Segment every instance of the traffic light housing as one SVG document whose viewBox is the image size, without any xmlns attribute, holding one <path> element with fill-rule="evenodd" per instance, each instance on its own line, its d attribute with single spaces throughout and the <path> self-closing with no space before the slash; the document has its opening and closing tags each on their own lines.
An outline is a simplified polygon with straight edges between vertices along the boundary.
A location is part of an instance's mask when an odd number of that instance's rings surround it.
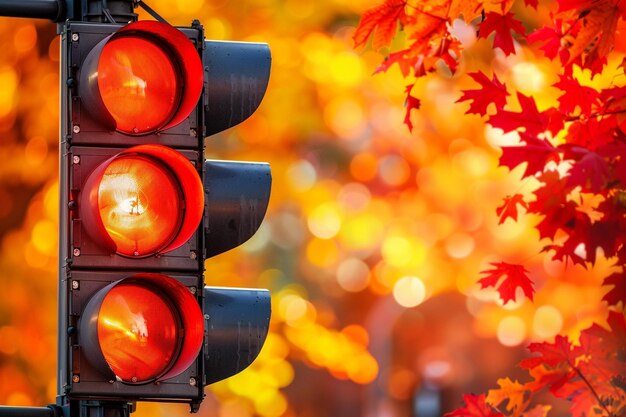
<svg viewBox="0 0 626 417">
<path fill-rule="evenodd" d="M 243 243 L 256 232 L 267 210 L 271 185 L 270 165 L 264 163 L 204 160 L 204 137 L 238 124 L 255 112 L 267 87 L 271 58 L 266 44 L 205 41 L 201 25 L 195 21 L 191 27 L 175 28 L 163 22 L 141 21 L 124 25 L 100 23 L 68 22 L 63 25 L 61 55 L 60 274 L 59 297 L 59 394 L 65 403 L 83 407 L 87 401 L 121 402 L 142 400 L 190 403 L 192 411 L 198 410 L 205 385 L 231 376 L 248 366 L 258 355 L 269 328 L 270 300 L 267 290 L 204 287 L 204 260 Z"/>
</svg>

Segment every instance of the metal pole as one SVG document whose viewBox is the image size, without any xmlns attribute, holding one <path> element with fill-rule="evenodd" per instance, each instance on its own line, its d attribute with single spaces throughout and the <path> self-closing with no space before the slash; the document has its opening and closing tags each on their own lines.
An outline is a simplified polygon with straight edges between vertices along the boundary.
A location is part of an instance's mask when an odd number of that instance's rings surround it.
<svg viewBox="0 0 626 417">
<path fill-rule="evenodd" d="M 0 0 L 0 16 L 14 17 L 33 18 L 48 19 L 55 22 L 62 21 L 65 17 L 65 4 L 63 0 Z"/>
<path fill-rule="evenodd" d="M 55 417 L 55 412 L 52 408 L 48 407 L 22 407 L 0 406 L 0 417 Z"/>
</svg>

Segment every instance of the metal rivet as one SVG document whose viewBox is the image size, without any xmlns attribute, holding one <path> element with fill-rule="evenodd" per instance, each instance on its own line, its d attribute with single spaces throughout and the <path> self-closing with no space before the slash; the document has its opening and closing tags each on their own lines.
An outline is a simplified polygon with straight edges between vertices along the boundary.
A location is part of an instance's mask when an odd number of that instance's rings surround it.
<svg viewBox="0 0 626 417">
<path fill-rule="evenodd" d="M 72 382 L 77 383 L 80 381 L 80 376 L 76 374 L 75 373 L 72 377 Z"/>
<path fill-rule="evenodd" d="M 193 294 L 196 294 L 197 290 L 197 288 L 195 287 L 189 287 L 189 291 Z"/>
<path fill-rule="evenodd" d="M 193 137 L 197 137 L 197 133 L 196 129 L 190 129 L 190 135 Z"/>
<path fill-rule="evenodd" d="M 195 251 L 191 251 L 190 254 L 190 259 L 194 260 L 197 259 L 197 253 Z"/>
<path fill-rule="evenodd" d="M 196 378 L 192 377 L 189 380 L 189 384 L 192 386 L 196 386 L 197 383 Z"/>
<path fill-rule="evenodd" d="M 135 383 L 136 381 L 137 383 L 137 379 L 138 380 L 136 376 L 133 376 L 131 379 L 131 381 Z"/>
<path fill-rule="evenodd" d="M 75 42 L 79 40 L 79 34 L 77 33 L 73 33 L 71 37 L 72 41 Z"/>
<path fill-rule="evenodd" d="M 80 131 L 80 126 L 78 125 L 74 125 L 72 130 L 73 130 L 74 133 L 79 133 Z"/>
<path fill-rule="evenodd" d="M 74 248 L 73 251 L 73 255 L 76 256 L 80 256 L 81 254 L 80 248 Z"/>
<path fill-rule="evenodd" d="M 79 281 L 73 280 L 71 286 L 72 284 L 72 289 L 74 290 L 78 290 L 80 286 L 80 285 Z"/>
<path fill-rule="evenodd" d="M 72 158 L 73 165 L 74 164 L 79 164 L 80 162 L 80 156 L 76 155 L 75 154 Z"/>
</svg>

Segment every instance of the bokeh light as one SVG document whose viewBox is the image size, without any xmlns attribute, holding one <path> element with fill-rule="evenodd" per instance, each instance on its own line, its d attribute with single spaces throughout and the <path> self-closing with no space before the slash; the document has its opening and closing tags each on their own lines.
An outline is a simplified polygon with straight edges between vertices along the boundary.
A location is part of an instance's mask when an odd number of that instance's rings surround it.
<svg viewBox="0 0 626 417">
<path fill-rule="evenodd" d="M 416 277 L 403 277 L 394 285 L 393 292 L 394 299 L 403 307 L 414 307 L 420 304 L 424 301 L 426 294 L 426 289 L 422 280 Z"/>
<path fill-rule="evenodd" d="M 545 339 L 552 338 L 561 331 L 563 324 L 563 320 L 561 312 L 555 307 L 551 305 L 545 305 L 540 307 L 535 311 L 532 328 L 534 335 L 540 338 Z"/>
<path fill-rule="evenodd" d="M 526 339 L 526 326 L 524 322 L 521 318 L 514 316 L 509 316 L 502 319 L 498 325 L 497 332 L 498 341 L 506 346 L 514 346 L 519 345 Z"/>
</svg>

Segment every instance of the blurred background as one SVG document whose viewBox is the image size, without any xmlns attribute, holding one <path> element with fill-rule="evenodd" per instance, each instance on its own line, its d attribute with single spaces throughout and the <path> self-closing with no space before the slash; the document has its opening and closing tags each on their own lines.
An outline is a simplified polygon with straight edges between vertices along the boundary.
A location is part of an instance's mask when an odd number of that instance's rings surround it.
<svg viewBox="0 0 626 417">
<path fill-rule="evenodd" d="M 445 71 L 421 78 L 412 93 L 422 101 L 422 110 L 412 112 L 413 133 L 403 124 L 406 81 L 396 67 L 384 74 L 372 75 L 387 51 L 353 50 L 351 37 L 363 11 L 374 5 L 366 0 L 245 0 L 151 0 L 148 4 L 174 25 L 187 25 L 197 18 L 204 24 L 207 39 L 269 42 L 274 62 L 268 91 L 258 111 L 246 123 L 206 140 L 206 158 L 266 161 L 272 166 L 273 186 L 268 215 L 256 236 L 241 247 L 206 261 L 207 285 L 270 288 L 273 312 L 270 333 L 259 359 L 245 372 L 209 387 L 198 416 L 227 417 L 435 416 L 460 406 L 462 393 L 479 393 L 496 386 L 498 377 L 520 377 L 515 364 L 526 354 L 524 347 L 529 341 L 552 340 L 557 333 L 572 335 L 605 316 L 600 283 L 610 266 L 600 260 L 592 271 L 564 265 L 542 255 L 538 234 L 532 227 L 538 219 L 525 217 L 499 225 L 495 209 L 506 195 L 531 189 L 533 185 L 497 166 L 498 146 L 512 141 L 477 117 L 465 115 L 468 103 L 456 103 L 461 89 L 476 88 L 465 72 L 495 68 L 508 85 L 545 103 L 557 102 L 549 63 L 520 47 L 517 56 L 502 57 L 485 41 L 476 42 L 472 27 L 459 29 L 467 49 L 460 72 L 453 76 Z M 0 404 L 41 406 L 54 402 L 56 391 L 56 319 L 58 196 L 59 41 L 55 23 L 0 17 Z M 494 291 L 478 290 L 479 272 L 497 260 L 526 264 L 538 292 L 533 303 L 522 300 L 502 306 Z M 187 406 L 140 403 L 134 417 L 187 415 Z M 526 15 L 525 25 L 539 25 L 541 16 Z"/>
</svg>

